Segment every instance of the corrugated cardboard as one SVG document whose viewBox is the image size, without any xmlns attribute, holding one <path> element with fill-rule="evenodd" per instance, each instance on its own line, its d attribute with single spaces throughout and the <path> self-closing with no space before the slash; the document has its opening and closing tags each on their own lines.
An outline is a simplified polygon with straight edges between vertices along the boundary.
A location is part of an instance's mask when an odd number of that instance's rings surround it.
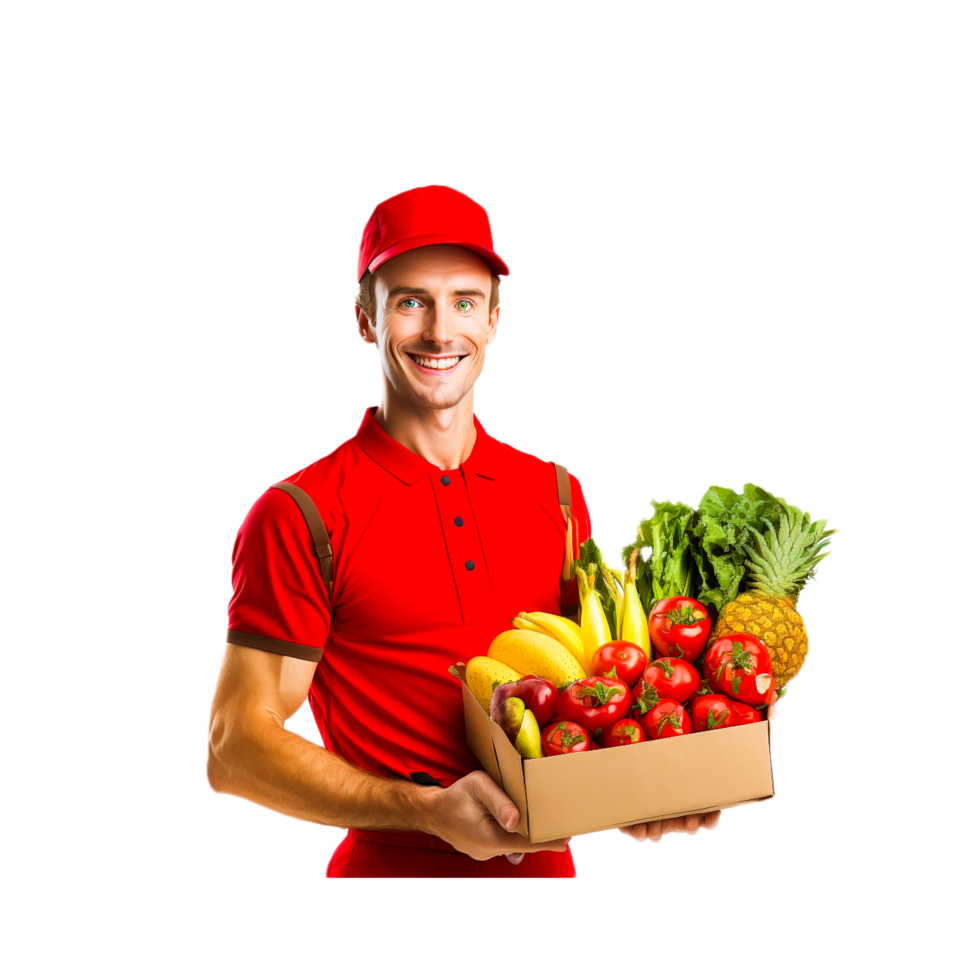
<svg viewBox="0 0 980 980">
<path fill-rule="evenodd" d="M 768 720 L 748 725 L 606 749 L 531 760 L 521 758 L 503 730 L 492 721 L 468 689 L 462 685 L 467 742 L 484 767 L 518 807 L 522 818 L 515 830 L 536 843 L 653 820 L 724 808 L 773 796 Z"/>
</svg>

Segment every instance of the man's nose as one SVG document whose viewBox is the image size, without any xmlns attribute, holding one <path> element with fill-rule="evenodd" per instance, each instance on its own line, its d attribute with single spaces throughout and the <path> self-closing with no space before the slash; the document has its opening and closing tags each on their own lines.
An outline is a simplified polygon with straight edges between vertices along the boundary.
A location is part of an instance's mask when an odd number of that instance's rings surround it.
<svg viewBox="0 0 980 980">
<path fill-rule="evenodd" d="M 432 311 L 427 319 L 426 328 L 423 333 L 423 338 L 427 341 L 434 344 L 443 345 L 450 343 L 454 338 L 452 319 L 441 304 L 434 304 Z"/>
</svg>

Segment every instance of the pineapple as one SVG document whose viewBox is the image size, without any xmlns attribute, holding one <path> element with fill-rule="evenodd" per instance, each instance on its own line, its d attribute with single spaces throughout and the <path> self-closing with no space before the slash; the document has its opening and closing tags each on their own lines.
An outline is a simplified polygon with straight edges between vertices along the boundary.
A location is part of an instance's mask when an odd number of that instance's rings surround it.
<svg viewBox="0 0 980 980">
<path fill-rule="evenodd" d="M 816 565 L 828 552 L 823 551 L 833 531 L 824 531 L 826 521 L 811 522 L 808 514 L 781 502 L 778 529 L 767 519 L 765 535 L 754 530 L 755 547 L 747 547 L 745 591 L 723 607 L 709 639 L 709 645 L 722 636 L 743 632 L 756 636 L 765 644 L 771 655 L 776 689 L 781 690 L 800 670 L 807 654 L 808 642 L 803 621 L 795 606 L 800 591 Z"/>
</svg>

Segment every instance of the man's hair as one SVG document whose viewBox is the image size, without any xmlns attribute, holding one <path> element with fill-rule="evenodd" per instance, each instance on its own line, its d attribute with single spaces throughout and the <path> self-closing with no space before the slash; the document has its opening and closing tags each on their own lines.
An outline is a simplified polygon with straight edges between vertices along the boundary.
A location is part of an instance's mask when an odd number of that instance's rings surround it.
<svg viewBox="0 0 980 980">
<path fill-rule="evenodd" d="M 355 300 L 357 306 L 365 312 L 373 327 L 376 323 L 376 274 L 368 271 L 360 280 L 358 293 Z M 493 311 L 499 303 L 499 291 L 500 277 L 495 274 L 491 273 L 491 290 L 489 304 L 489 312 Z"/>
</svg>

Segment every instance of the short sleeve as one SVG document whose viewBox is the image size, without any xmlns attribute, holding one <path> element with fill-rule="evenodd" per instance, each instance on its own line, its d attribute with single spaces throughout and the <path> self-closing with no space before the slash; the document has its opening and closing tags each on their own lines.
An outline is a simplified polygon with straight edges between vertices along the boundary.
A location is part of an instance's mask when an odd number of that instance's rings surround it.
<svg viewBox="0 0 980 980">
<path fill-rule="evenodd" d="M 569 473 L 572 504 L 572 515 L 577 524 L 577 531 L 576 544 L 580 544 L 592 537 L 591 520 L 579 479 Z M 574 576 L 568 581 L 562 584 L 561 607 L 570 609 L 579 604 L 578 585 L 577 580 Z"/>
<path fill-rule="evenodd" d="M 229 605 L 228 642 L 309 661 L 319 661 L 330 630 L 331 619 L 329 599 L 309 530 L 299 508 L 289 495 L 281 490 L 269 489 L 254 504 L 238 532 L 234 543 L 232 581 L 234 592 Z"/>
</svg>

